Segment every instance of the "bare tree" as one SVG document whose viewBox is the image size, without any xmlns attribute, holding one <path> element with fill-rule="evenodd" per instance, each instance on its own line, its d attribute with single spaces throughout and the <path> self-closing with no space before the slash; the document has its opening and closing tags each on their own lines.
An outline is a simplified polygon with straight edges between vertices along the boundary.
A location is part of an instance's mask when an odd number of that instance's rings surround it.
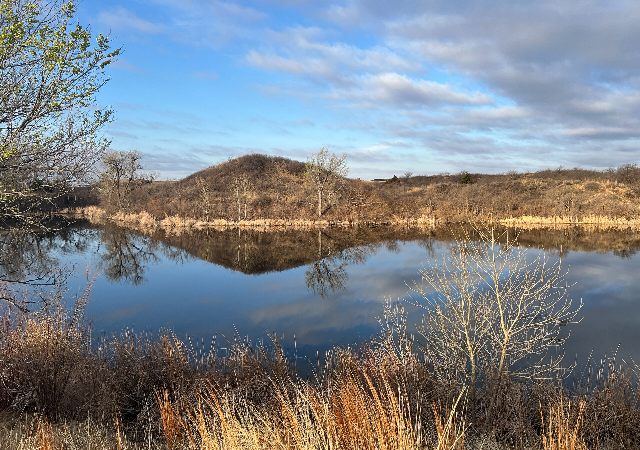
<svg viewBox="0 0 640 450">
<path fill-rule="evenodd" d="M 247 204 L 251 194 L 253 191 L 253 185 L 245 173 L 234 178 L 232 182 L 232 188 L 234 192 L 236 199 L 238 210 L 238 221 L 242 220 L 242 207 L 244 204 L 244 219 L 248 218 L 247 217 Z"/>
<path fill-rule="evenodd" d="M 129 151 L 108 151 L 102 159 L 102 171 L 100 175 L 100 185 L 101 189 L 106 196 L 110 206 L 123 211 L 129 207 L 130 195 L 132 191 L 142 184 L 149 183 L 154 180 L 157 174 L 139 172 L 142 168 L 142 153 L 136 150 Z"/>
<path fill-rule="evenodd" d="M 335 192 L 343 178 L 347 176 L 348 170 L 346 163 L 346 153 L 339 157 L 334 154 L 329 155 L 329 150 L 323 147 L 318 153 L 313 155 L 307 160 L 305 174 L 305 181 L 313 187 L 317 194 L 318 207 L 317 212 L 319 218 L 323 213 L 323 198 Z"/>
<path fill-rule="evenodd" d="M 560 261 L 551 263 L 543 251 L 534 258 L 527 258 L 526 250 L 516 246 L 516 241 L 507 235 L 497 236 L 495 229 L 479 230 L 480 240 L 475 242 L 468 237 L 456 243 L 441 263 L 434 261 L 420 271 L 422 278 L 420 283 L 414 283 L 414 289 L 421 299 L 412 298 L 412 302 L 426 310 L 419 330 L 425 341 L 425 352 L 439 375 L 449 378 L 453 376 L 469 385 L 473 396 L 480 375 L 485 376 L 498 389 L 502 381 L 511 376 L 533 379 L 562 373 L 562 354 L 553 359 L 548 353 L 552 348 L 561 347 L 568 336 L 561 337 L 561 326 L 574 322 L 582 304 L 575 309 L 567 295 L 566 271 L 562 269 Z"/>
<path fill-rule="evenodd" d="M 202 177 L 196 177 L 196 184 L 201 205 L 204 218 L 208 222 L 212 208 L 211 195 L 211 189 L 209 185 L 205 181 Z"/>
</svg>

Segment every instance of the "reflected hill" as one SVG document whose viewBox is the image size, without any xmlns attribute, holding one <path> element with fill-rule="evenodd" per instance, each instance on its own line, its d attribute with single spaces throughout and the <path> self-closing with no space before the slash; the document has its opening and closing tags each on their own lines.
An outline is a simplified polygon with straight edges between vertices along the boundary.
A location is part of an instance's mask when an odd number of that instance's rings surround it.
<svg viewBox="0 0 640 450">
<path fill-rule="evenodd" d="M 44 233 L 19 231 L 0 231 L 0 281 L 45 280 L 58 265 L 58 258 L 65 254 L 83 253 L 97 241 L 100 269 L 112 282 L 124 281 L 134 284 L 144 283 L 145 267 L 158 262 L 161 256 L 179 262 L 189 261 L 195 258 L 249 275 L 256 275 L 309 266 L 305 275 L 308 287 L 320 294 L 341 289 L 348 277 L 345 269 L 347 265 L 363 263 L 373 254 L 384 248 L 390 251 L 399 251 L 402 242 L 413 241 L 426 250 L 426 257 L 434 258 L 436 242 L 452 243 L 466 235 L 473 239 L 477 238 L 477 231 L 471 226 L 453 225 L 434 230 L 394 227 L 382 227 L 332 228 L 320 230 L 291 230 L 269 231 L 243 230 L 207 230 L 170 236 L 161 231 L 150 236 L 113 226 L 100 226 L 79 222 L 73 226 Z M 572 251 L 597 252 L 610 252 L 622 258 L 632 258 L 640 249 L 640 232 L 603 232 L 588 230 L 581 227 L 570 227 L 561 229 L 527 230 L 497 228 L 498 234 L 507 231 L 510 237 L 516 236 L 523 247 L 542 248 L 556 255 L 565 256 Z"/>
<path fill-rule="evenodd" d="M 424 230 L 413 228 L 380 227 L 336 228 L 321 230 L 258 231 L 248 230 L 200 231 L 177 236 L 158 233 L 154 235 L 153 239 L 186 252 L 191 256 L 218 265 L 247 274 L 256 275 L 276 271 L 283 271 L 311 264 L 327 258 L 337 258 L 348 264 L 364 262 L 368 255 L 383 247 L 393 251 L 401 242 L 416 241 L 427 250 L 428 256 L 434 255 L 433 246 L 435 241 L 452 242 L 467 235 L 473 239 L 478 238 L 477 233 L 472 226 L 451 225 L 451 227 L 432 230 Z M 500 228 L 497 233 L 508 232 L 510 237 L 517 236 L 520 244 L 525 247 L 540 248 L 562 256 L 571 251 L 600 252 L 612 252 L 621 257 L 629 257 L 640 250 L 640 233 L 634 232 L 588 231 L 580 227 L 562 229 L 528 230 Z"/>
<path fill-rule="evenodd" d="M 318 230 L 257 231 L 253 230 L 210 230 L 174 235 L 167 235 L 162 232 L 154 234 L 153 238 L 173 247 L 182 249 L 192 256 L 205 261 L 247 274 L 254 275 L 277 271 L 283 271 L 307 265 L 326 258 L 337 257 L 347 263 L 365 262 L 367 256 L 381 247 L 394 248 L 402 241 L 416 241 L 433 239 L 433 235 L 414 229 L 399 229 L 387 227 L 378 228 L 341 228 Z"/>
</svg>

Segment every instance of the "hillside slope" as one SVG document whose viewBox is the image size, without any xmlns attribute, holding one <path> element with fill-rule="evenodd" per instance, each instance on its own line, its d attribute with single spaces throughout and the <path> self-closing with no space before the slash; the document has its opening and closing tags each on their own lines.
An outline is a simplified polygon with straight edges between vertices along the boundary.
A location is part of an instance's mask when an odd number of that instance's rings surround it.
<svg viewBox="0 0 640 450">
<path fill-rule="evenodd" d="M 321 219 L 325 221 L 346 221 L 364 223 L 394 223 L 427 217 L 439 222 L 506 220 L 513 217 L 555 217 L 561 220 L 578 221 L 595 217 L 640 221 L 640 169 L 633 165 L 627 165 L 616 170 L 594 171 L 579 169 L 565 170 L 561 169 L 522 174 L 512 173 L 499 175 L 467 174 L 424 176 L 393 178 L 384 182 L 372 182 L 343 178 L 333 192 L 327 195 Z M 210 222 L 214 220 L 230 221 L 276 219 L 317 221 L 317 196 L 312 187 L 305 183 L 305 163 L 279 157 L 252 154 L 231 160 L 195 173 L 179 181 L 152 183 L 135 191 L 129 213 L 147 212 L 157 219 L 170 216 Z"/>
</svg>

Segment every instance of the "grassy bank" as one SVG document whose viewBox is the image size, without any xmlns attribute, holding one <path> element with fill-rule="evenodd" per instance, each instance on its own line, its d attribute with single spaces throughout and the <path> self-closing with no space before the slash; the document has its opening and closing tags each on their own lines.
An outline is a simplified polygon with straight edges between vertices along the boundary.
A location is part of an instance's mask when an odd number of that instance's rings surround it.
<svg viewBox="0 0 640 450">
<path fill-rule="evenodd" d="M 89 336 L 76 328 L 40 320 L 26 322 L 10 334 L 2 334 L 2 399 L 4 412 L 0 419 L 0 446 L 4 449 L 259 449 L 390 449 L 537 448 L 553 449 L 636 448 L 640 438 L 637 380 L 630 367 L 621 366 L 610 360 L 597 369 L 598 377 L 569 391 L 550 381 L 531 383 L 511 381 L 500 388 L 500 395 L 489 417 L 486 405 L 493 389 L 488 385 L 471 400 L 468 391 L 456 385 L 437 381 L 417 352 L 390 341 L 371 342 L 357 350 L 335 349 L 314 366 L 314 375 L 308 380 L 295 377 L 291 355 L 286 355 L 276 340 L 266 348 L 239 341 L 232 343 L 226 357 L 215 351 L 203 351 L 167 332 L 153 338 L 124 333 L 89 346 Z"/>
<path fill-rule="evenodd" d="M 93 206 L 74 209 L 73 216 L 80 218 L 87 219 L 95 223 L 111 223 L 148 234 L 161 230 L 169 234 L 178 235 L 192 231 L 208 230 L 224 230 L 232 228 L 246 230 L 280 230 L 284 229 L 297 230 L 308 230 L 360 226 L 368 227 L 375 226 L 407 226 L 428 229 L 435 228 L 438 223 L 433 217 L 423 217 L 407 219 L 395 219 L 378 222 L 371 221 L 327 220 L 299 219 L 258 219 L 234 221 L 225 219 L 205 220 L 176 216 L 169 216 L 159 219 L 144 211 L 139 213 L 130 213 L 118 212 L 111 214 L 104 209 Z"/>
<path fill-rule="evenodd" d="M 118 212 L 111 214 L 99 207 L 89 206 L 75 209 L 72 213 L 74 217 L 85 219 L 97 224 L 110 223 L 147 234 L 163 231 L 168 235 L 178 235 L 195 231 L 236 229 L 262 231 L 293 230 L 324 230 L 329 228 L 366 227 L 379 227 L 414 228 L 424 230 L 433 230 L 451 225 L 453 222 L 440 220 L 433 216 L 402 218 L 397 217 L 385 221 L 329 220 L 313 220 L 259 219 L 238 221 L 219 219 L 208 221 L 176 216 L 168 216 L 159 220 L 147 212 L 133 213 Z M 640 231 L 640 218 L 616 218 L 589 215 L 584 217 L 568 216 L 537 217 L 531 216 L 511 217 L 494 221 L 490 219 L 486 222 L 525 230 L 548 229 L 565 229 L 578 226 L 587 231 Z M 463 221 L 454 223 L 469 223 Z"/>
</svg>

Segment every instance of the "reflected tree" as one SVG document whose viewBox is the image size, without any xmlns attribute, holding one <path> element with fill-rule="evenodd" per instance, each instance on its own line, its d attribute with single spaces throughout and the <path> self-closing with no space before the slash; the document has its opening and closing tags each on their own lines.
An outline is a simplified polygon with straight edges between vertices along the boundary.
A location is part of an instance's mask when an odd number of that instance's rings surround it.
<svg viewBox="0 0 640 450">
<path fill-rule="evenodd" d="M 332 292 L 339 290 L 346 291 L 346 283 L 348 279 L 348 275 L 345 268 L 348 264 L 335 255 L 331 255 L 331 245 L 324 245 L 324 251 L 327 255 L 323 254 L 323 234 L 321 230 L 318 230 L 318 252 L 317 254 L 318 260 L 309 265 L 305 275 L 305 280 L 307 288 L 312 290 L 323 298 L 325 298 Z"/>
<path fill-rule="evenodd" d="M 389 240 L 385 242 L 385 247 L 388 251 L 396 254 L 400 253 L 401 249 L 401 248 L 398 241 L 394 239 L 393 240 Z"/>
<path fill-rule="evenodd" d="M 91 230 L 73 229 L 68 228 L 63 230 L 41 232 L 28 232 L 21 230 L 10 230 L 0 233 L 0 280 L 5 282 L 24 285 L 47 285 L 51 284 L 52 273 L 60 268 L 59 255 L 85 252 L 89 245 Z"/>
<path fill-rule="evenodd" d="M 637 253 L 637 249 L 630 248 L 626 248 L 626 249 L 619 250 L 615 250 L 614 249 L 613 254 L 623 259 L 632 259 Z"/>
<path fill-rule="evenodd" d="M 318 245 L 317 260 L 309 265 L 305 275 L 305 279 L 308 289 L 312 290 L 323 298 L 326 298 L 331 292 L 342 291 L 346 290 L 346 284 L 349 278 L 346 268 L 349 264 L 363 264 L 371 255 L 375 254 L 382 244 L 378 243 L 373 243 L 344 249 L 334 254 L 334 244 L 329 238 L 328 242 L 323 242 L 323 235 L 322 231 L 318 230 L 317 247 Z"/>
<path fill-rule="evenodd" d="M 181 248 L 168 245 L 162 243 L 154 242 L 155 245 L 159 246 L 161 252 L 163 256 L 172 261 L 181 264 L 185 264 L 192 261 L 196 260 L 197 258 L 189 253 L 185 250 Z"/>
<path fill-rule="evenodd" d="M 70 270 L 62 265 L 59 260 L 60 255 L 82 252 L 88 248 L 89 236 L 92 230 L 65 229 L 56 231 L 48 230 L 42 230 L 31 232 L 14 229 L 0 232 L 0 300 L 25 312 L 31 310 L 34 304 L 39 304 L 41 308 L 46 305 L 46 301 L 52 291 L 61 289 L 69 275 Z"/>
<path fill-rule="evenodd" d="M 101 238 L 102 243 L 104 246 L 105 252 L 100 255 L 101 260 L 99 266 L 104 273 L 108 280 L 115 282 L 126 281 L 134 285 L 138 285 L 144 282 L 144 273 L 146 265 L 156 263 L 160 260 L 152 250 L 153 247 L 144 238 L 138 237 L 128 233 L 123 229 L 115 227 L 104 228 Z"/>
<path fill-rule="evenodd" d="M 233 263 L 235 269 L 244 273 L 247 273 L 251 271 L 255 264 L 255 257 L 254 253 L 257 249 L 257 245 L 246 232 L 244 233 L 238 228 L 237 235 L 237 245 L 235 257 Z"/>
<path fill-rule="evenodd" d="M 2 256 L 0 260 L 0 279 L 8 283 L 27 284 L 49 284 L 50 270 L 58 265 L 58 261 L 51 253 L 51 237 L 49 236 L 11 230 L 2 234 L 0 238 L 0 252 Z"/>
<path fill-rule="evenodd" d="M 310 264 L 305 274 L 305 279 L 307 287 L 323 298 L 325 298 L 331 293 L 339 290 L 346 291 L 346 283 L 348 279 L 348 275 L 345 268 L 348 264 L 341 261 L 335 257 L 327 257 L 323 259 Z"/>
<path fill-rule="evenodd" d="M 436 253 L 434 245 L 434 239 L 430 238 L 426 238 L 418 241 L 418 244 L 420 247 L 425 249 L 427 254 L 427 258 L 432 260 L 436 258 Z"/>
</svg>

